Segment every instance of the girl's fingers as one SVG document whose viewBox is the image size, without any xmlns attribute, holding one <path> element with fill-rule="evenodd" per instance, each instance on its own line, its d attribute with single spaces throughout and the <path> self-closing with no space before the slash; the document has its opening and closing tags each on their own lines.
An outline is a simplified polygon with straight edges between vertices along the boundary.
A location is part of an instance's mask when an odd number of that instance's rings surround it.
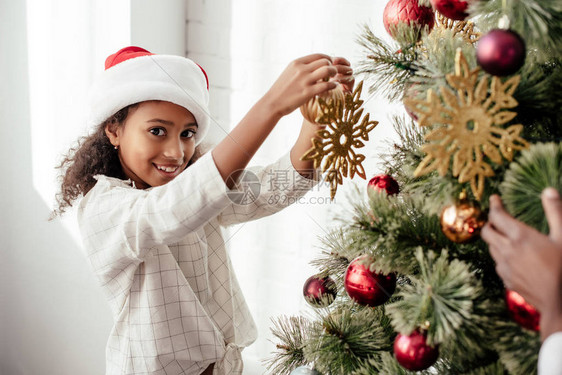
<svg viewBox="0 0 562 375">
<path fill-rule="evenodd" d="M 300 58 L 294 61 L 296 62 L 304 64 L 310 64 L 318 60 L 326 60 L 332 63 L 332 58 L 328 55 L 322 54 L 316 53 L 318 54 L 313 54 L 306 56 Z"/>
<path fill-rule="evenodd" d="M 330 65 L 331 66 L 325 66 L 317 69 L 310 74 L 307 79 L 307 84 L 314 84 L 319 81 L 326 80 L 330 78 L 336 76 L 337 72 L 336 68 Z"/>
<path fill-rule="evenodd" d="M 342 57 L 334 57 L 332 60 L 333 64 L 336 65 L 345 65 L 349 66 L 351 65 L 349 61 L 346 59 Z"/>
<path fill-rule="evenodd" d="M 332 64 L 336 67 L 338 74 L 340 74 L 345 76 L 349 76 L 353 74 L 353 70 L 351 67 L 344 65 Z"/>
<path fill-rule="evenodd" d="M 356 78 L 352 75 L 348 75 L 338 74 L 334 77 L 335 80 L 340 82 L 343 83 L 349 83 L 354 81 L 355 79 Z"/>
<path fill-rule="evenodd" d="M 312 96 L 318 95 L 330 90 L 334 89 L 337 85 L 337 83 L 333 81 L 319 81 L 312 86 Z"/>
<path fill-rule="evenodd" d="M 333 67 L 332 63 L 328 60 L 324 59 L 318 59 L 306 65 L 304 72 L 311 73 L 309 72 L 314 72 L 322 68 L 329 67 Z"/>
</svg>

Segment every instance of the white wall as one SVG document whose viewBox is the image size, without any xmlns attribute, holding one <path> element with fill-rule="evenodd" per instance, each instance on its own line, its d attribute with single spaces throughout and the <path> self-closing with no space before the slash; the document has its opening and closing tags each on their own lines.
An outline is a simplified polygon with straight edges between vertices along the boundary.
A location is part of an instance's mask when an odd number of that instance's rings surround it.
<svg viewBox="0 0 562 375">
<path fill-rule="evenodd" d="M 1 224 L 0 229 L 0 373 L 8 375 L 29 374 L 99 374 L 103 372 L 103 347 L 109 321 L 104 313 L 108 310 L 95 286 L 76 242 L 60 222 L 47 222 L 50 211 L 33 182 L 34 172 L 32 142 L 33 137 L 31 124 L 25 1 L 2 1 L 0 12 L 0 36 L 2 83 L 0 90 L 0 172 L 2 178 L 0 201 Z M 35 142 L 50 142 L 35 137 Z"/>
<path fill-rule="evenodd" d="M 355 0 L 236 0 L 187 0 L 187 44 L 188 56 L 200 63 L 208 72 L 211 85 L 211 112 L 216 119 L 214 136 L 219 139 L 241 119 L 246 112 L 266 91 L 289 62 L 301 56 L 317 52 L 346 57 L 354 66 L 363 57 L 364 53 L 355 41 L 364 23 L 369 23 L 380 37 L 387 38 L 382 22 L 382 12 L 386 2 Z M 295 205 L 272 217 L 231 228 L 229 244 L 234 265 L 243 290 L 258 326 L 260 336 L 256 343 L 244 351 L 247 375 L 262 374 L 264 369 L 260 362 L 269 356 L 274 349 L 270 332 L 271 323 L 270 318 L 282 315 L 310 314 L 310 309 L 302 299 L 302 287 L 305 280 L 315 272 L 308 262 L 321 252 L 318 236 L 325 236 L 328 227 L 338 225 L 331 219 L 345 207 L 345 195 L 351 185 L 348 181 L 338 192 L 335 203 L 329 203 L 329 189 L 324 187 L 309 194 L 305 203 Z M 372 133 L 372 139 L 363 150 L 368 160 L 364 163 L 368 177 L 378 173 L 376 156 L 384 146 L 382 141 L 393 136 L 389 119 L 389 110 L 393 108 L 379 98 L 370 98 L 366 90 L 363 94 L 366 108 L 380 124 Z M 297 111 L 282 120 L 253 160 L 252 164 L 262 164 L 272 161 L 290 149 L 299 133 L 301 114 Z M 356 182 L 363 187 L 367 183 L 360 179 Z"/>
<path fill-rule="evenodd" d="M 71 212 L 65 220 L 48 221 L 56 189 L 54 165 L 78 136 L 85 133 L 83 109 L 85 94 L 94 74 L 102 70 L 105 57 L 123 46 L 136 43 L 160 53 L 185 54 L 185 0 L 168 0 L 164 3 L 145 0 L 79 0 L 36 0 L 18 1 L 0 0 L 0 67 L 2 74 L 0 93 L 0 375 L 99 375 L 105 372 L 105 346 L 112 323 L 111 313 L 83 255 Z"/>
</svg>

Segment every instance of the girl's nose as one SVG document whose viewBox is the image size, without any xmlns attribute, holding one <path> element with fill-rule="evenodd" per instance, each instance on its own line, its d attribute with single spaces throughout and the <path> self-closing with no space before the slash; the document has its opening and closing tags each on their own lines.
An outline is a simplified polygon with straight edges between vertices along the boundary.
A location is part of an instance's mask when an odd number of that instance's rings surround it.
<svg viewBox="0 0 562 375">
<path fill-rule="evenodd" d="M 182 160 L 184 156 L 183 144 L 182 143 L 179 139 L 170 139 L 166 144 L 164 150 L 164 156 L 168 158 L 178 160 Z"/>
</svg>

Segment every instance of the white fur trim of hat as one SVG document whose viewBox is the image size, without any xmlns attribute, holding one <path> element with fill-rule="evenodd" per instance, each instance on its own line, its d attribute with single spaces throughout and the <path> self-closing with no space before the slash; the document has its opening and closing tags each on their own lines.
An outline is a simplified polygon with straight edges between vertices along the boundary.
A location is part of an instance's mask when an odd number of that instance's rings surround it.
<svg viewBox="0 0 562 375">
<path fill-rule="evenodd" d="M 194 139 L 197 146 L 202 141 L 208 131 L 210 120 L 208 108 L 209 97 L 207 76 L 203 69 L 190 59 L 181 56 L 153 54 L 139 47 L 127 47 L 108 57 L 106 61 L 106 68 L 95 80 L 90 90 L 88 123 L 92 126 L 97 126 L 128 105 L 150 100 L 158 100 L 171 102 L 185 108 L 193 114 L 197 123 L 198 129 Z"/>
</svg>

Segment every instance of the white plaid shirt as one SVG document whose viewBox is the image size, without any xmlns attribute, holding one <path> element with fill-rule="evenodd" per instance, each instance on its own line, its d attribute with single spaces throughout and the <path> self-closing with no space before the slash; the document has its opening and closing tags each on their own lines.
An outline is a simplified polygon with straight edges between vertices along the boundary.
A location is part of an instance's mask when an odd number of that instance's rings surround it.
<svg viewBox="0 0 562 375">
<path fill-rule="evenodd" d="M 226 250 L 221 227 L 264 217 L 280 210 L 312 188 L 316 182 L 300 176 L 293 167 L 288 154 L 275 163 L 265 168 L 249 168 L 259 178 L 260 194 L 252 204 L 234 204 L 229 197 L 241 190 L 228 191 L 209 152 L 166 185 L 144 190 L 132 188 L 130 182 L 104 176 L 97 176 L 97 183 L 79 204 L 78 219 L 89 263 L 107 298 L 113 313 L 114 323 L 106 348 L 106 374 L 140 374 L 193 375 L 202 373 L 211 363 L 215 363 L 213 375 L 242 374 L 241 349 L 255 341 L 258 333 L 235 276 Z"/>
</svg>

